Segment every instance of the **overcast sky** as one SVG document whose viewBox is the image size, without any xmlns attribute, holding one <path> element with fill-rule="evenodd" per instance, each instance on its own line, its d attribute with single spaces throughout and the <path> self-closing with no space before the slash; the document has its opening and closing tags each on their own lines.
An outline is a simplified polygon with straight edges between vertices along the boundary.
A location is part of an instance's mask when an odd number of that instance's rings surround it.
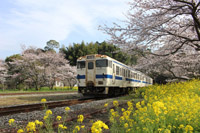
<svg viewBox="0 0 200 133">
<path fill-rule="evenodd" d="M 34 46 L 40 48 L 44 48 L 46 42 L 50 40 L 54 40 L 58 41 L 61 45 L 63 44 L 66 46 L 73 43 L 80 43 L 81 41 L 90 42 L 94 42 L 98 41 L 101 42 L 110 38 L 102 32 L 98 30 L 98 26 L 105 24 L 109 25 L 115 22 L 126 19 L 124 15 L 129 7 L 128 4 L 128 0 L 0 0 L 0 59 L 4 59 L 8 56 L 15 54 L 21 53 L 21 45 Z"/>
</svg>

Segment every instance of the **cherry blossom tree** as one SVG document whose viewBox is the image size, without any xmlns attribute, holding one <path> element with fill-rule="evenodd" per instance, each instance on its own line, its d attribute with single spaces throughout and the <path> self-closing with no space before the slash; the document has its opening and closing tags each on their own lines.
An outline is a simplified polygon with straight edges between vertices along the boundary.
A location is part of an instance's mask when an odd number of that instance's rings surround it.
<svg viewBox="0 0 200 133">
<path fill-rule="evenodd" d="M 159 75 L 163 75 L 163 76 L 168 78 L 165 78 L 169 80 L 172 79 L 178 79 L 185 80 L 195 78 L 199 78 L 200 76 L 200 56 L 199 52 L 195 50 L 191 47 L 185 47 L 183 50 L 183 48 L 174 54 L 171 54 L 167 56 L 159 56 L 149 55 L 145 57 L 140 58 L 139 63 L 134 67 L 137 69 L 146 73 L 147 73 L 153 77 L 158 77 Z"/>
<path fill-rule="evenodd" d="M 200 0 L 135 0 L 130 2 L 130 9 L 127 14 L 127 19 L 124 25 L 120 25 L 116 23 L 114 23 L 113 27 L 104 26 L 99 28 L 111 36 L 111 42 L 119 46 L 124 50 L 133 54 L 138 54 L 144 56 L 139 62 L 137 68 L 142 68 L 144 72 L 152 71 L 166 74 L 172 76 L 171 78 L 175 78 L 186 79 L 199 76 L 199 67 L 200 43 Z"/>
<path fill-rule="evenodd" d="M 8 77 L 7 72 L 7 67 L 6 63 L 2 60 L 0 60 L 0 84 L 2 85 L 2 89 L 4 92 L 5 89 L 5 85 L 7 75 Z"/>
<path fill-rule="evenodd" d="M 24 51 L 21 59 L 17 59 L 10 63 L 12 66 L 12 77 L 13 75 L 12 79 L 16 79 L 13 81 L 16 82 L 20 84 L 26 81 L 26 82 L 29 81 L 31 85 L 32 83 L 37 91 L 38 90 L 43 81 L 42 78 L 42 73 L 44 69 L 44 68 L 40 62 L 39 59 L 41 58 L 36 54 L 33 52 L 35 51 Z"/>
<path fill-rule="evenodd" d="M 64 65 L 66 66 L 60 67 L 60 70 L 59 70 L 61 74 L 60 77 L 61 81 L 62 81 L 66 84 L 70 86 L 71 89 L 77 82 L 76 75 L 77 75 L 77 71 L 76 66 L 73 66 L 69 67 L 69 64 Z"/>
<path fill-rule="evenodd" d="M 74 77 L 75 74 L 76 76 L 76 71 L 70 66 L 68 61 L 65 59 L 63 55 L 52 51 L 49 51 L 45 52 L 39 49 L 30 48 L 25 50 L 22 53 L 22 57 L 21 59 L 17 59 L 9 63 L 13 66 L 17 66 L 16 67 L 12 67 L 13 73 L 13 79 L 23 79 L 19 81 L 22 81 L 27 84 L 33 85 L 37 91 L 42 86 L 48 86 L 52 89 L 55 84 L 56 79 L 61 78 L 61 79 Z M 66 78 L 66 73 L 68 73 L 67 77 Z"/>
<path fill-rule="evenodd" d="M 55 86 L 56 79 L 59 79 L 59 81 L 63 82 L 67 80 L 68 79 L 73 79 L 76 74 L 76 71 L 73 66 L 72 68 L 69 64 L 69 60 L 68 62 L 64 57 L 64 55 L 60 53 L 56 53 L 51 51 L 47 51 L 49 52 L 41 53 L 40 56 L 41 57 L 40 59 L 42 63 L 44 66 L 44 72 L 43 76 L 46 82 L 45 82 L 48 87 L 49 85 L 49 88 L 53 89 L 54 84 Z M 69 84 L 71 83 L 70 81 Z"/>
<path fill-rule="evenodd" d="M 129 3 L 130 9 L 127 15 L 127 21 L 125 21 L 126 26 L 121 26 L 115 23 L 113 27 L 101 27 L 107 34 L 111 35 L 111 41 L 115 44 L 117 44 L 122 47 L 131 50 L 157 49 L 164 46 L 166 47 L 165 51 L 162 55 L 167 55 L 175 52 L 182 48 L 184 45 L 188 45 L 194 48 L 195 50 L 200 51 L 200 0 L 135 0 Z"/>
</svg>

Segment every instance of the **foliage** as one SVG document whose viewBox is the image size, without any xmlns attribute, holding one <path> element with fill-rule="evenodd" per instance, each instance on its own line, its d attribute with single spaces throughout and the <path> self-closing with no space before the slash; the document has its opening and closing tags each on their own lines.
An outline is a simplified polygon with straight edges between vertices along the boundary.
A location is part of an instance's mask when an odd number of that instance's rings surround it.
<svg viewBox="0 0 200 133">
<path fill-rule="evenodd" d="M 54 40 L 49 40 L 47 43 L 47 44 L 44 49 L 46 51 L 55 51 L 55 48 L 59 48 L 60 45 L 58 44 L 60 43 Z"/>
<path fill-rule="evenodd" d="M 68 61 L 69 59 L 70 65 L 71 65 L 75 66 L 76 64 L 77 59 L 82 56 L 84 56 L 90 54 L 98 54 L 107 55 L 119 61 L 129 65 L 137 63 L 136 62 L 137 58 L 134 56 L 130 56 L 127 54 L 122 52 L 119 48 L 112 44 L 110 44 L 106 42 L 98 43 L 100 42 L 92 43 L 86 43 L 86 45 L 83 41 L 81 44 L 75 43 L 73 45 L 66 48 L 64 47 L 61 48 L 60 51 L 61 52 L 65 54 L 65 57 Z"/>
<path fill-rule="evenodd" d="M 17 59 L 22 59 L 21 55 L 19 54 L 15 54 L 11 56 L 10 56 L 5 59 L 5 62 L 9 63 L 7 62 L 12 62 Z"/>
</svg>

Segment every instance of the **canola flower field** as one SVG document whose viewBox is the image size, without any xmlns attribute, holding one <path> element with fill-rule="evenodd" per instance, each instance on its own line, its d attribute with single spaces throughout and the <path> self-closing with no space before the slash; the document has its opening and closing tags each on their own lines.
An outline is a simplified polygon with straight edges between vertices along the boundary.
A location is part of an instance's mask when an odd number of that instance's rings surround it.
<svg viewBox="0 0 200 133">
<path fill-rule="evenodd" d="M 116 111 L 112 111 L 110 119 L 113 123 L 113 129 L 110 129 L 117 133 L 117 131 L 124 132 L 135 132 L 141 133 L 145 132 L 152 133 L 156 132 L 163 133 L 168 133 L 172 132 L 176 133 L 189 132 L 200 132 L 200 80 L 194 80 L 190 81 L 163 85 L 155 85 L 139 89 L 136 93 L 138 96 L 142 96 L 144 99 L 143 101 L 136 103 L 136 110 L 134 110 L 131 102 L 128 102 L 128 110 L 122 109 L 122 116 Z"/>
<path fill-rule="evenodd" d="M 103 106 L 108 109 L 110 122 L 109 126 L 104 123 L 100 120 L 93 123 L 90 129 L 92 133 L 101 133 L 106 130 L 112 133 L 172 133 L 181 133 L 200 132 L 200 80 L 195 79 L 190 81 L 177 83 L 173 83 L 165 85 L 155 85 L 138 89 L 135 93 L 135 99 L 139 97 L 144 99 L 140 102 L 135 103 L 133 98 L 127 102 L 128 108 L 120 108 L 117 100 L 113 101 L 113 103 L 107 103 Z M 37 121 L 30 123 L 24 128 L 20 128 L 17 133 L 28 132 L 43 131 L 40 127 L 44 125 L 48 129 L 45 131 L 52 131 L 51 120 L 52 111 L 47 110 L 43 122 Z M 88 132 L 88 130 L 84 130 L 85 126 L 83 124 L 84 116 L 80 114 L 77 118 L 77 125 L 74 126 L 74 129 L 69 130 L 66 123 L 60 124 L 58 128 L 57 132 L 70 132 L 76 133 L 81 132 Z M 57 120 L 59 121 L 67 117 L 67 112 L 70 108 L 66 107 L 66 116 L 63 118 L 61 116 L 57 116 Z M 9 124 L 12 126 L 16 126 L 14 119 L 10 119 Z M 111 104 L 115 105 L 115 109 L 110 109 L 109 111 L 108 105 Z M 46 102 L 44 98 L 41 102 Z"/>
</svg>

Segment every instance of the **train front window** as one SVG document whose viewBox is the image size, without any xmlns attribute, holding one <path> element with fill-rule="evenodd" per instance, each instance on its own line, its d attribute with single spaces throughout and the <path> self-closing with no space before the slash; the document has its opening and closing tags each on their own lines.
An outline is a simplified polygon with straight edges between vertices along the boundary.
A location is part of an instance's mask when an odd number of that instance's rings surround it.
<svg viewBox="0 0 200 133">
<path fill-rule="evenodd" d="M 85 61 L 78 61 L 77 63 L 77 67 L 78 69 L 83 68 L 85 68 Z"/>
<path fill-rule="evenodd" d="M 102 59 L 100 60 L 96 60 L 96 67 L 108 67 L 108 60 L 106 59 Z"/>
<path fill-rule="evenodd" d="M 93 62 L 89 62 L 88 65 L 88 69 L 93 69 L 94 65 L 93 66 Z"/>
</svg>

